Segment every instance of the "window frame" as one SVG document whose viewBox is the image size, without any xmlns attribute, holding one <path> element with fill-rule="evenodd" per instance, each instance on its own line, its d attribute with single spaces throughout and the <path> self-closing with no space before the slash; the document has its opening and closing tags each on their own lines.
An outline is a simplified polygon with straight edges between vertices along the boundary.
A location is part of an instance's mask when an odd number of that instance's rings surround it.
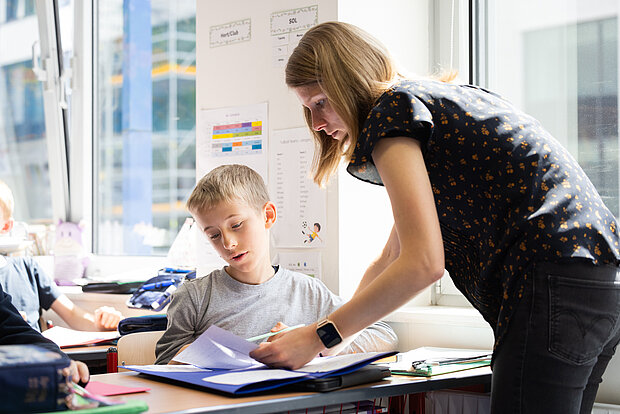
<svg viewBox="0 0 620 414">
<path fill-rule="evenodd" d="M 451 0 L 451 2 L 431 2 L 430 17 L 430 23 L 433 28 L 431 35 L 431 46 L 430 64 L 431 68 L 444 68 L 457 71 L 460 82 L 475 83 L 483 74 L 482 64 L 479 59 L 483 58 L 484 62 L 488 62 L 486 43 L 476 47 L 475 43 L 482 35 L 485 42 L 488 38 L 486 27 L 474 30 L 476 22 L 474 17 L 480 8 L 488 10 L 488 0 Z M 467 307 L 473 308 L 469 302 L 455 286 L 449 275 L 446 271 L 443 277 L 429 287 L 429 304 L 435 306 Z"/>
<path fill-rule="evenodd" d="M 93 1 L 83 0 L 73 0 L 74 24 L 73 55 L 71 61 L 71 107 L 72 113 L 70 125 L 70 135 L 71 141 L 69 166 L 71 173 L 69 177 L 69 183 L 71 190 L 71 211 L 75 220 L 82 220 L 90 225 L 85 226 L 85 234 L 83 238 L 86 251 L 92 252 L 93 240 L 92 221 L 95 216 L 93 198 L 93 174 L 96 163 L 93 150 L 93 93 L 94 89 L 93 80 L 94 39 L 95 33 L 93 7 Z"/>
<path fill-rule="evenodd" d="M 62 50 L 60 42 L 59 12 L 57 0 L 35 0 L 35 6 L 39 32 L 40 57 L 33 56 L 33 69 L 38 79 L 42 81 L 43 87 L 44 114 L 49 167 L 53 217 L 65 220 L 71 220 L 71 215 L 68 154 L 67 117 L 66 101 L 61 102 L 65 98 L 63 94 L 66 78 L 63 74 L 62 57 Z M 41 65 L 37 63 L 40 58 Z"/>
</svg>

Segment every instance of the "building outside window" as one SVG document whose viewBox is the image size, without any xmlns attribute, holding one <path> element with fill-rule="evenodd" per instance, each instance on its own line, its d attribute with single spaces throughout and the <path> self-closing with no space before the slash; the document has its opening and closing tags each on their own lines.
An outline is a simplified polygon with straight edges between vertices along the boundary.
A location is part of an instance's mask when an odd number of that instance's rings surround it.
<svg viewBox="0 0 620 414">
<path fill-rule="evenodd" d="M 165 255 L 188 214 L 183 205 L 195 183 L 195 1 L 188 0 L 174 1 L 167 0 L 149 1 L 134 0 L 130 2 L 114 1 L 98 1 L 95 16 L 97 20 L 95 115 L 95 149 L 97 170 L 95 174 L 95 252 L 100 254 Z"/>
<path fill-rule="evenodd" d="M 0 1 L 0 178 L 11 187 L 15 198 L 15 218 L 20 221 L 50 223 L 52 218 L 50 182 L 43 106 L 42 87 L 33 71 L 32 52 L 33 46 L 38 40 L 38 29 L 32 1 Z"/>
</svg>

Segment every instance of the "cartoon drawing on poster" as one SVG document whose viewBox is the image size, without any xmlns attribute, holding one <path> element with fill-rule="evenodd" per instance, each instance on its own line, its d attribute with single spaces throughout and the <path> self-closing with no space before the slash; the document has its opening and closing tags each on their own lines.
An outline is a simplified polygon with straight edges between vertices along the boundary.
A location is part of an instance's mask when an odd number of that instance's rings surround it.
<svg viewBox="0 0 620 414">
<path fill-rule="evenodd" d="M 302 229 L 302 234 L 308 237 L 304 241 L 304 243 L 312 243 L 316 240 L 323 242 L 319 235 L 321 228 L 320 223 L 316 222 L 309 226 L 307 221 L 303 221 L 301 225 Z"/>
</svg>

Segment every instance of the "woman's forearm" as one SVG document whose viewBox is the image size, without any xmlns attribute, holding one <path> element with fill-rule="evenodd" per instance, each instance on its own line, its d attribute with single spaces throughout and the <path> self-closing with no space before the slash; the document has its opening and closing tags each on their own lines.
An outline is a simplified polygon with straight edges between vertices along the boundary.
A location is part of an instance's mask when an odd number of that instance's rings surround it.
<svg viewBox="0 0 620 414">
<path fill-rule="evenodd" d="M 443 266 L 425 267 L 412 267 L 403 260 L 395 260 L 381 273 L 381 277 L 377 277 L 364 289 L 357 292 L 352 299 L 330 315 L 330 319 L 335 323 L 343 337 L 348 338 L 376 321 L 384 318 L 394 310 L 402 306 L 424 289 L 437 280 L 443 275 Z"/>
<path fill-rule="evenodd" d="M 366 270 L 355 292 L 355 296 L 362 290 L 375 280 L 376 277 L 380 274 L 399 256 L 400 250 L 400 246 L 395 225 L 393 226 L 387 242 L 381 254 Z"/>
</svg>

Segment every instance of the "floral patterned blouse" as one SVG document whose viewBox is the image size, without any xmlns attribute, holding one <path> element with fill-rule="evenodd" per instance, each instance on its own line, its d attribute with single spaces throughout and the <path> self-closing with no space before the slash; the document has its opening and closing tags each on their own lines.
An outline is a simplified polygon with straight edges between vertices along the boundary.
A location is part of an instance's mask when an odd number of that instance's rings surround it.
<svg viewBox="0 0 620 414">
<path fill-rule="evenodd" d="M 607 209 L 593 185 L 575 160 L 538 122 L 495 94 L 474 86 L 448 84 L 431 80 L 399 82 L 381 96 L 365 120 L 353 156 L 346 170 L 358 179 L 379 185 L 383 184 L 370 156 L 377 140 L 403 136 L 414 138 L 421 142 L 424 159 L 431 183 L 441 228 L 445 254 L 445 265 L 456 285 L 495 330 L 496 346 L 500 343 L 512 314 L 522 294 L 531 264 L 544 261 L 585 260 L 594 264 L 620 264 L 618 223 L 612 213 Z"/>
</svg>

